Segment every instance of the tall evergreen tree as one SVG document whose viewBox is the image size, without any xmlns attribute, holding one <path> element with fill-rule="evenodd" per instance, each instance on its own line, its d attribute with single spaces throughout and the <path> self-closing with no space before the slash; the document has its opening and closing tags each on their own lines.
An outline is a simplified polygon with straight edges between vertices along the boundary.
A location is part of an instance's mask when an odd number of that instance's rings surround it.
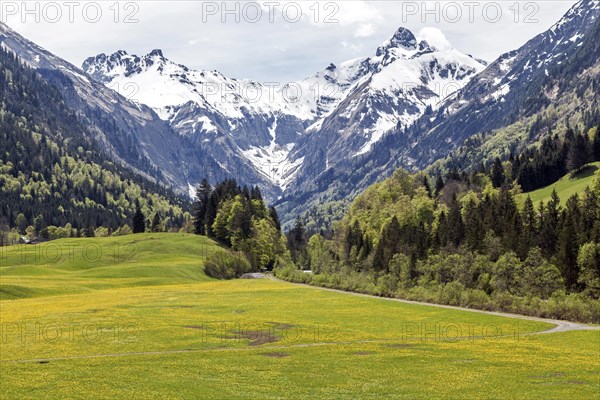
<svg viewBox="0 0 600 400">
<path fill-rule="evenodd" d="M 496 158 L 492 167 L 491 175 L 492 183 L 495 188 L 497 188 L 501 187 L 504 183 L 505 179 L 504 170 L 502 163 L 499 158 Z"/>
<path fill-rule="evenodd" d="M 537 238 L 537 218 L 533 202 L 530 196 L 528 196 L 523 206 L 522 219 L 523 225 L 518 252 L 519 256 L 523 259 L 527 256 L 531 248 L 535 247 Z"/>
<path fill-rule="evenodd" d="M 600 124 L 596 129 L 596 131 L 593 139 L 592 146 L 593 157 L 594 161 L 600 161 Z"/>
<path fill-rule="evenodd" d="M 221 202 L 221 197 L 216 188 L 212 192 L 209 198 L 205 215 L 205 220 L 206 232 L 207 236 L 215 238 L 215 233 L 213 227 L 218 211 L 220 200 Z"/>
<path fill-rule="evenodd" d="M 447 220 L 447 227 L 446 231 L 450 239 L 450 242 L 456 247 L 458 247 L 462 241 L 464 237 L 464 225 L 462 217 L 461 206 L 457 199 L 456 195 L 453 195 L 451 202 L 450 202 Z"/>
<path fill-rule="evenodd" d="M 590 149 L 589 148 L 589 144 L 586 138 L 582 134 L 577 134 L 570 145 L 568 150 L 567 163 L 567 167 L 569 171 L 579 171 L 589 160 Z"/>
<path fill-rule="evenodd" d="M 540 245 L 546 255 L 550 255 L 555 254 L 558 235 L 560 211 L 560 200 L 555 189 L 551 196 L 551 198 L 544 210 L 540 209 L 541 218 L 542 218 L 540 229 Z"/>
<path fill-rule="evenodd" d="M 579 211 L 577 195 L 575 195 L 568 200 L 566 208 L 563 213 L 562 220 L 562 226 L 558 242 L 558 258 L 560 261 L 559 266 L 568 289 L 573 290 L 578 280 L 578 270 L 577 259 L 578 251 L 577 230 Z"/>
<path fill-rule="evenodd" d="M 429 178 L 425 175 L 423 177 L 423 184 L 426 190 L 429 197 L 431 198 L 433 195 L 433 193 L 429 182 Z"/>
<path fill-rule="evenodd" d="M 275 207 L 271 206 L 269 209 L 269 214 L 273 223 L 279 233 L 281 230 L 281 225 L 279 217 Z"/>
<path fill-rule="evenodd" d="M 479 208 L 474 201 L 470 200 L 463 206 L 465 240 L 467 245 L 470 250 L 475 251 L 479 250 L 483 243 L 483 222 Z"/>
<path fill-rule="evenodd" d="M 262 194 L 258 186 L 254 186 L 251 190 L 250 196 L 252 200 L 258 200 L 262 201 L 263 199 Z"/>
<path fill-rule="evenodd" d="M 438 174 L 436 179 L 435 188 L 435 195 L 438 197 L 445 184 L 441 174 Z"/>
<path fill-rule="evenodd" d="M 151 226 L 151 231 L 156 233 L 157 232 L 162 232 L 163 230 L 159 213 L 158 212 L 154 215 Z"/>
<path fill-rule="evenodd" d="M 145 223 L 145 217 L 141 210 L 139 203 L 136 206 L 136 211 L 133 218 L 133 233 L 144 233 L 146 224 Z"/>
<path fill-rule="evenodd" d="M 307 246 L 308 240 L 305 228 L 300 217 L 301 216 L 297 216 L 294 226 L 287 234 L 288 246 L 290 250 L 294 262 L 303 261 Z"/>
<path fill-rule="evenodd" d="M 201 182 L 196 191 L 196 196 L 194 204 L 194 232 L 199 235 L 206 235 L 206 216 L 209 205 L 210 196 L 212 192 L 211 186 L 206 178 Z"/>
<path fill-rule="evenodd" d="M 582 243 L 596 240 L 593 236 L 595 223 L 600 223 L 600 200 L 596 192 L 591 187 L 586 187 L 583 199 L 581 225 L 579 231 L 582 237 L 581 241 Z"/>
</svg>

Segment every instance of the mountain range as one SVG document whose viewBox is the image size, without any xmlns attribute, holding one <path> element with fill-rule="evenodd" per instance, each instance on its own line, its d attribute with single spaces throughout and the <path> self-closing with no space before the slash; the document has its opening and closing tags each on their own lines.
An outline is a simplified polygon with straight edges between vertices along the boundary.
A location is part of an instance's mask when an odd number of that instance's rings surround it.
<svg viewBox="0 0 600 400">
<path fill-rule="evenodd" d="M 490 65 L 455 49 L 439 49 L 418 38 L 409 30 L 401 27 L 370 56 L 330 65 L 311 76 L 296 82 L 264 83 L 227 77 L 217 71 L 194 70 L 166 58 L 160 49 L 142 56 L 130 55 L 125 50 L 89 57 L 80 69 L 22 37 L 4 24 L 0 24 L 1 47 L 16 54 L 25 64 L 36 69 L 47 82 L 57 87 L 66 101 L 108 158 L 147 178 L 175 189 L 178 193 L 188 193 L 206 176 L 212 183 L 232 176 L 245 185 L 259 185 L 267 198 L 278 207 L 284 223 L 289 223 L 295 216 L 335 201 L 347 202 L 369 185 L 390 175 L 396 168 L 444 170 L 452 166 L 467 168 L 533 144 L 553 129 L 560 133 L 561 127 L 583 125 L 598 117 L 597 89 L 600 54 L 598 49 L 600 1 L 582 0 L 549 30 L 537 36 L 518 49 L 502 55 Z"/>
<path fill-rule="evenodd" d="M 561 19 L 548 30 L 531 39 L 521 47 L 502 55 L 474 77 L 462 88 L 446 98 L 433 113 L 426 113 L 418 118 L 408 127 L 398 127 L 389 132 L 375 144 L 367 154 L 349 160 L 287 191 L 277 204 L 283 215 L 299 215 L 309 212 L 326 221 L 333 202 L 345 204 L 373 183 L 381 180 L 400 167 L 411 170 L 429 169 L 433 173 L 443 173 L 454 167 L 461 169 L 478 168 L 481 164 L 488 165 L 496 158 L 507 158 L 537 144 L 547 135 L 564 133 L 568 127 L 577 127 L 581 132 L 600 121 L 600 112 L 598 90 L 600 86 L 600 2 L 596 0 L 583 0 L 574 5 Z"/>
<path fill-rule="evenodd" d="M 150 107 L 179 134 L 192 140 L 194 145 L 223 163 L 224 168 L 237 177 L 242 169 L 251 171 L 257 175 L 252 184 L 265 180 L 270 186 L 268 192 L 278 197 L 289 187 L 319 174 L 348 157 L 366 153 L 387 132 L 399 126 L 405 127 L 428 110 L 436 109 L 443 99 L 467 83 L 485 65 L 473 58 L 456 50 L 439 50 L 416 38 L 408 29 L 400 28 L 369 57 L 347 61 L 337 66 L 333 64 L 304 80 L 277 85 L 229 78 L 216 71 L 193 70 L 165 58 L 161 50 L 155 50 L 144 56 L 131 55 L 122 50 L 110 55 L 102 54 L 86 59 L 82 68 L 89 76 L 109 87 L 120 89 L 131 88 L 132 99 Z"/>
</svg>

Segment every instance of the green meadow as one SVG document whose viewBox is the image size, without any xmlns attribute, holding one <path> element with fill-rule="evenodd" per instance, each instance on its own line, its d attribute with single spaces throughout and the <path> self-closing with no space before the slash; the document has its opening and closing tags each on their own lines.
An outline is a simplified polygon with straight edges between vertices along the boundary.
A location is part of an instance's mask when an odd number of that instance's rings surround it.
<svg viewBox="0 0 600 400">
<path fill-rule="evenodd" d="M 147 234 L 108 238 L 66 239 L 39 245 L 2 248 L 0 255 L 0 399 L 283 399 L 507 399 L 592 399 L 600 392 L 600 330 L 534 334 L 552 328 L 553 324 L 328 291 L 266 279 L 217 281 L 203 275 L 203 258 L 220 248 L 207 238 L 178 234 Z"/>
<path fill-rule="evenodd" d="M 550 199 L 553 191 L 556 190 L 561 201 L 561 205 L 565 204 L 569 198 L 576 194 L 583 193 L 587 187 L 591 185 L 594 179 L 595 174 L 600 167 L 600 162 L 597 162 L 586 165 L 580 172 L 574 174 L 570 173 L 565 176 L 553 184 L 543 188 L 530 192 L 519 195 L 518 200 L 523 202 L 529 195 L 536 206 L 542 201 L 546 204 Z"/>
</svg>

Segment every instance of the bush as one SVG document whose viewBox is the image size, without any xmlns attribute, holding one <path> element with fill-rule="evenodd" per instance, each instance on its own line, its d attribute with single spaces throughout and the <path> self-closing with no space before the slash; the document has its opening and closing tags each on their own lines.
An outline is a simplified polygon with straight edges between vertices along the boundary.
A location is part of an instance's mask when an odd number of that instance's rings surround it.
<svg viewBox="0 0 600 400">
<path fill-rule="evenodd" d="M 543 314 L 547 317 L 575 321 L 597 323 L 600 321 L 600 302 L 588 299 L 581 295 L 574 293 L 567 295 L 562 291 L 558 291 L 551 296 L 547 303 Z"/>
<path fill-rule="evenodd" d="M 273 271 L 276 277 L 282 279 L 297 283 L 301 283 L 310 284 L 313 278 L 313 275 L 309 273 L 306 273 L 296 268 L 293 263 L 279 263 Z"/>
<path fill-rule="evenodd" d="M 464 292 L 463 299 L 463 304 L 465 307 L 481 309 L 486 310 L 490 310 L 494 307 L 490 304 L 490 299 L 488 295 L 484 291 L 477 289 L 468 289 Z"/>
<path fill-rule="evenodd" d="M 464 291 L 464 286 L 460 283 L 456 281 L 452 281 L 441 288 L 439 301 L 440 303 L 455 306 L 460 306 L 462 302 L 462 295 Z"/>
<path fill-rule="evenodd" d="M 113 236 L 121 236 L 128 235 L 133 233 L 132 229 L 127 225 L 124 225 L 124 226 L 117 229 L 113 234 Z"/>
<path fill-rule="evenodd" d="M 398 288 L 398 280 L 393 274 L 387 274 L 380 277 L 377 282 L 377 294 L 383 296 L 394 296 Z"/>
<path fill-rule="evenodd" d="M 237 278 L 244 274 L 252 271 L 252 268 L 246 256 L 242 252 L 220 251 L 208 256 L 204 268 L 206 275 L 218 279 L 230 279 Z"/>
<path fill-rule="evenodd" d="M 407 291 L 402 293 L 402 297 L 408 299 L 408 300 L 425 302 L 429 303 L 433 303 L 437 300 L 436 291 L 433 290 L 427 287 L 419 286 L 411 288 Z"/>
</svg>

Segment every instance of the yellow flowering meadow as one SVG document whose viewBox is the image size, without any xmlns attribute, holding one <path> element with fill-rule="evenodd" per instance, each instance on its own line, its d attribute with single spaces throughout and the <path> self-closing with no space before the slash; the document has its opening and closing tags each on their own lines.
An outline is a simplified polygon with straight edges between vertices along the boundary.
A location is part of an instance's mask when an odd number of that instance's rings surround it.
<svg viewBox="0 0 600 400">
<path fill-rule="evenodd" d="M 52 242 L 57 247 L 75 247 L 72 253 L 55 254 L 32 246 L 0 253 L 0 346 L 0 399 L 87 399 L 91 398 L 180 399 L 333 399 L 449 398 L 462 399 L 592 399 L 600 391 L 600 331 L 582 331 L 527 335 L 553 327 L 549 324 L 357 296 L 265 280 L 214 281 L 202 273 L 203 258 L 218 247 L 207 239 L 189 235 L 149 234 L 116 238 L 74 239 Z"/>
</svg>

